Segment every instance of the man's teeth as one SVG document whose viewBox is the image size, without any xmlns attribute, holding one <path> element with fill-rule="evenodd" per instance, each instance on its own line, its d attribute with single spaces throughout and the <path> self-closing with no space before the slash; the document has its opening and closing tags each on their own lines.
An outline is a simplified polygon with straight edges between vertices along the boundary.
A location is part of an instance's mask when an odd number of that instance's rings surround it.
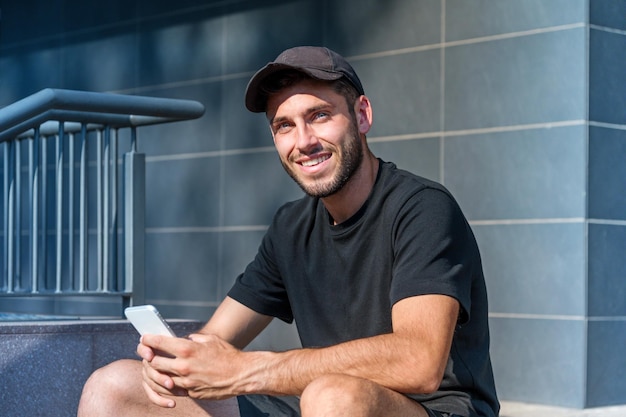
<svg viewBox="0 0 626 417">
<path fill-rule="evenodd" d="M 301 164 L 305 167 L 310 167 L 318 164 L 328 159 L 328 157 L 321 157 L 313 159 L 307 161 L 303 161 Z"/>
</svg>

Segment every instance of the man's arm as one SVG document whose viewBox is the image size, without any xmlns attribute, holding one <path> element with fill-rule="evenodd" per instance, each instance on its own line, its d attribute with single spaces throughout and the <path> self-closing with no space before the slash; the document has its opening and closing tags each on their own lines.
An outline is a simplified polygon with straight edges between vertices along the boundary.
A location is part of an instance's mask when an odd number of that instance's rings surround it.
<svg viewBox="0 0 626 417">
<path fill-rule="evenodd" d="M 226 297 L 217 309 L 211 318 L 207 323 L 199 332 L 200 334 L 215 335 L 226 341 L 241 350 L 246 346 L 272 321 L 272 317 L 260 314 L 229 297 Z"/>
<path fill-rule="evenodd" d="M 184 388 L 189 395 L 195 398 L 216 399 L 242 394 L 257 393 L 280 395 L 299 395 L 309 383 L 321 376 L 331 374 L 344 374 L 367 379 L 394 390 L 406 393 L 427 393 L 435 390 L 439 387 L 447 362 L 459 311 L 459 304 L 454 298 L 441 295 L 424 295 L 407 298 L 396 303 L 392 311 L 393 329 L 392 333 L 347 342 L 326 348 L 312 349 L 297 349 L 285 352 L 242 352 L 215 336 L 192 335 L 192 342 L 184 346 L 175 346 L 168 338 L 158 336 L 144 337 L 153 349 L 167 351 L 177 358 L 155 357 L 150 366 L 161 372 L 170 375 L 176 386 Z M 244 340 L 248 338 L 235 335 L 232 340 Z"/>
<path fill-rule="evenodd" d="M 427 393 L 435 391 L 440 385 L 446 366 L 459 311 L 459 304 L 454 298 L 441 295 L 424 295 L 412 297 L 399 301 L 392 309 L 393 333 L 355 340 L 326 348 L 297 350 L 281 353 L 258 353 L 266 356 L 269 365 L 264 374 L 259 379 L 268 383 L 261 390 L 271 394 L 299 394 L 314 379 L 325 374 L 339 373 L 367 379 L 394 390 L 405 393 Z"/>
</svg>

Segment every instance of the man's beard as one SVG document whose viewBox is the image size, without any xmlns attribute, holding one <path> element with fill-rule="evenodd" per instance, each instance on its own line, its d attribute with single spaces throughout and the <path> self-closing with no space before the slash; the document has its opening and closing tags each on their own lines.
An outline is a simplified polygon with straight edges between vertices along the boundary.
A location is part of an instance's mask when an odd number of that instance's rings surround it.
<svg viewBox="0 0 626 417">
<path fill-rule="evenodd" d="M 336 193 L 344 187 L 360 166 L 363 159 L 363 147 L 355 126 L 353 123 L 348 134 L 353 139 L 343 142 L 340 148 L 339 170 L 329 181 L 318 181 L 316 180 L 312 183 L 306 183 L 298 178 L 295 172 L 281 158 L 281 163 L 286 171 L 291 177 L 301 188 L 304 192 L 310 196 L 320 198 L 328 197 Z"/>
</svg>

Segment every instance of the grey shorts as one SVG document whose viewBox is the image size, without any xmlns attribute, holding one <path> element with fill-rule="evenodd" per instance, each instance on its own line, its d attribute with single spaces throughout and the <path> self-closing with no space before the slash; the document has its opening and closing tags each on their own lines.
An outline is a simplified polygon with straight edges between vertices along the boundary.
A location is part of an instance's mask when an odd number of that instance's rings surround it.
<svg viewBox="0 0 626 417">
<path fill-rule="evenodd" d="M 299 399 L 293 396 L 277 397 L 262 395 L 249 395 L 237 397 L 241 417 L 300 417 Z M 424 407 L 430 417 L 461 417 L 450 414 L 438 412 Z"/>
<path fill-rule="evenodd" d="M 427 412 L 429 415 L 429 417 L 462 417 L 455 414 L 451 414 L 432 410 L 426 407 L 424 407 Z"/>
<path fill-rule="evenodd" d="M 299 398 L 291 396 L 279 397 L 260 395 L 248 395 L 237 397 L 239 408 L 240 417 L 300 417 Z"/>
</svg>

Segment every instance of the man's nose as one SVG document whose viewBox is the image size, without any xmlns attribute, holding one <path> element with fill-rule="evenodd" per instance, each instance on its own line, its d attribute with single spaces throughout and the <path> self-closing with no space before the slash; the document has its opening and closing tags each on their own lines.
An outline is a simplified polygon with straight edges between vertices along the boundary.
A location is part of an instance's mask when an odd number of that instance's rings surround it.
<svg viewBox="0 0 626 417">
<path fill-rule="evenodd" d="M 318 148 L 320 143 L 318 138 L 315 133 L 314 129 L 313 129 L 306 123 L 298 127 L 297 132 L 297 139 L 296 146 L 301 152 L 305 153 Z"/>
</svg>

